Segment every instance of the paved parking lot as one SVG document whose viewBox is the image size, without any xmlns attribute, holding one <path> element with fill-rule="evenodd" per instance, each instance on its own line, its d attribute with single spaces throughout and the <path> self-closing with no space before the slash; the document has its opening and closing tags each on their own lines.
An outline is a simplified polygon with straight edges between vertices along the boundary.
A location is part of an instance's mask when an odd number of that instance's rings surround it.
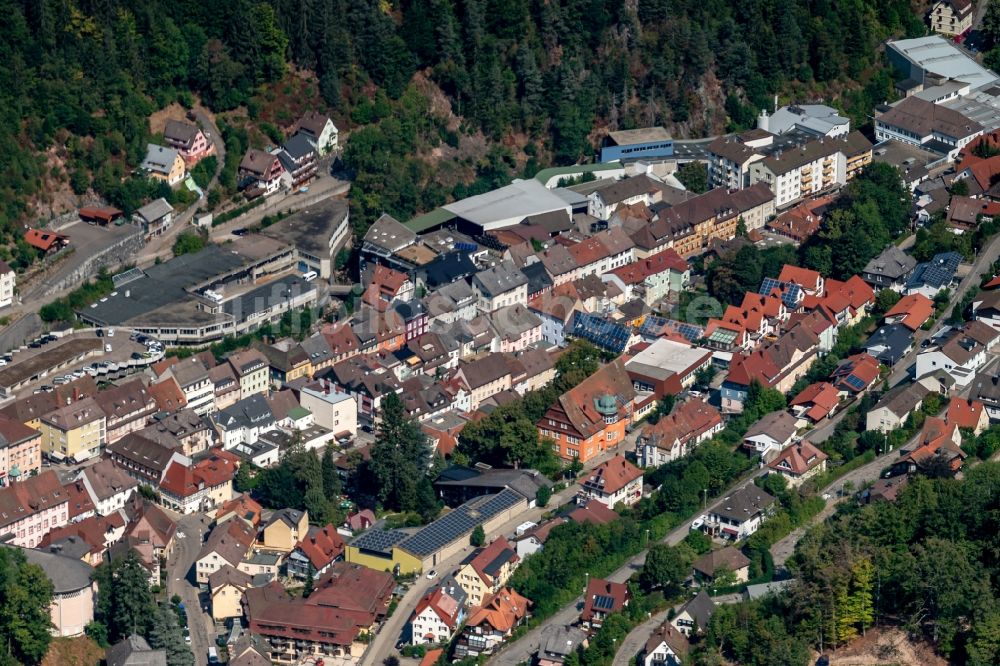
<svg viewBox="0 0 1000 666">
<path fill-rule="evenodd" d="M 58 259 L 54 267 L 28 285 L 26 290 L 22 290 L 22 302 L 27 303 L 32 300 L 39 299 L 51 300 L 53 287 L 83 266 L 89 259 L 129 236 L 141 232 L 137 226 L 129 225 L 100 227 L 77 220 L 55 230 L 70 237 L 70 246 L 72 250 L 67 257 Z"/>
<path fill-rule="evenodd" d="M 76 332 L 35 349 L 29 348 L 13 354 L 12 362 L 0 368 L 0 387 L 8 397 L 21 397 L 32 394 L 39 387 L 53 384 L 56 378 L 69 374 L 85 366 L 101 362 L 120 363 L 129 361 L 133 353 L 142 353 L 148 350 L 144 345 L 129 339 L 130 331 L 118 329 L 113 337 L 98 337 L 93 330 Z M 106 375 L 98 375 L 95 379 L 101 380 Z M 121 376 L 109 372 L 108 377 Z M 107 351 L 109 345 L 112 351 Z"/>
</svg>

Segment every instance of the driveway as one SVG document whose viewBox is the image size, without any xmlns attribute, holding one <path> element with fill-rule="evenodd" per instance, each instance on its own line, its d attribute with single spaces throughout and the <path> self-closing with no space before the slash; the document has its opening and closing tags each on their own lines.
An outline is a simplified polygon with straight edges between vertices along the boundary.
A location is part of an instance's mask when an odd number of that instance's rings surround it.
<svg viewBox="0 0 1000 666">
<path fill-rule="evenodd" d="M 202 514 L 195 514 L 179 518 L 174 549 L 167 563 L 167 599 L 171 598 L 174 594 L 179 594 L 186 609 L 191 640 L 191 647 L 195 657 L 195 663 L 199 666 L 207 666 L 207 650 L 215 642 L 215 625 L 209 614 L 202 611 L 193 569 L 195 559 L 202 546 L 204 536 L 207 531 L 208 519 Z M 178 515 L 168 511 L 176 520 Z"/>
<path fill-rule="evenodd" d="M 136 259 L 136 263 L 142 266 L 147 266 L 155 262 L 156 258 L 167 259 L 172 256 L 172 247 L 177 235 L 188 228 L 190 222 L 206 203 L 205 198 L 200 198 L 177 216 L 169 229 L 162 235 L 151 239 L 140 255 Z M 196 121 L 200 126 L 214 146 L 217 160 L 217 168 L 204 192 L 208 192 L 217 184 L 219 176 L 225 164 L 226 151 L 223 138 L 212 118 L 204 108 L 197 107 L 192 110 Z"/>
</svg>

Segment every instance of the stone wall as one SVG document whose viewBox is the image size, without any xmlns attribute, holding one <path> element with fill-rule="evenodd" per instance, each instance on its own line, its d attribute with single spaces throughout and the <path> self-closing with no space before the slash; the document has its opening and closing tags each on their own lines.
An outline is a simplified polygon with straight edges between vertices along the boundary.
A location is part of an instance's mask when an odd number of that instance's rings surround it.
<svg viewBox="0 0 1000 666">
<path fill-rule="evenodd" d="M 37 313 L 29 313 L 15 320 L 0 331 L 0 353 L 6 353 L 40 336 L 43 332 L 43 323 Z"/>
<path fill-rule="evenodd" d="M 142 229 L 136 227 L 133 233 L 91 257 L 71 273 L 63 277 L 60 281 L 48 286 L 49 291 L 55 292 L 78 285 L 98 273 L 100 269 L 106 267 L 112 270 L 133 260 L 135 255 L 143 249 L 145 245 L 144 235 Z"/>
</svg>

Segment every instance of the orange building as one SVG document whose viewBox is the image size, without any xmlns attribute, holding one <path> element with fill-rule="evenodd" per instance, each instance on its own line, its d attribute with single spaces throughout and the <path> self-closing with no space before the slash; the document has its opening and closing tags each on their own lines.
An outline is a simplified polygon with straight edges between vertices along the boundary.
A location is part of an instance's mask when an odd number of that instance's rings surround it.
<svg viewBox="0 0 1000 666">
<path fill-rule="evenodd" d="M 632 383 L 621 360 L 617 360 L 603 367 L 579 385 L 562 395 L 536 424 L 541 437 L 553 440 L 553 449 L 563 458 L 569 460 L 576 458 L 584 462 L 623 442 L 625 438 L 626 428 L 633 417 L 635 393 Z"/>
</svg>

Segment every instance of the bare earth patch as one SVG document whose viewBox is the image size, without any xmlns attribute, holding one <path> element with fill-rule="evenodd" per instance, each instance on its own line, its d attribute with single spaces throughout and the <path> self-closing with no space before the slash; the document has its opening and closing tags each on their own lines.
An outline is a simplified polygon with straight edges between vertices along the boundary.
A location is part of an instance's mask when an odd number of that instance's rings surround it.
<svg viewBox="0 0 1000 666">
<path fill-rule="evenodd" d="M 828 652 L 831 666 L 948 666 L 948 661 L 937 654 L 927 642 L 920 640 L 913 640 L 902 631 L 896 628 L 879 628 L 867 632 L 866 636 L 858 638 L 835 652 Z"/>
<path fill-rule="evenodd" d="M 175 102 L 153 113 L 150 117 L 149 122 L 151 134 L 160 134 L 164 131 L 166 123 L 170 120 L 185 120 L 187 110 L 177 102 Z"/>
<path fill-rule="evenodd" d="M 92 640 L 85 636 L 71 638 L 58 638 L 53 640 L 47 653 L 42 661 L 40 666 L 95 666 L 100 663 L 104 656 L 104 651 Z"/>
</svg>

